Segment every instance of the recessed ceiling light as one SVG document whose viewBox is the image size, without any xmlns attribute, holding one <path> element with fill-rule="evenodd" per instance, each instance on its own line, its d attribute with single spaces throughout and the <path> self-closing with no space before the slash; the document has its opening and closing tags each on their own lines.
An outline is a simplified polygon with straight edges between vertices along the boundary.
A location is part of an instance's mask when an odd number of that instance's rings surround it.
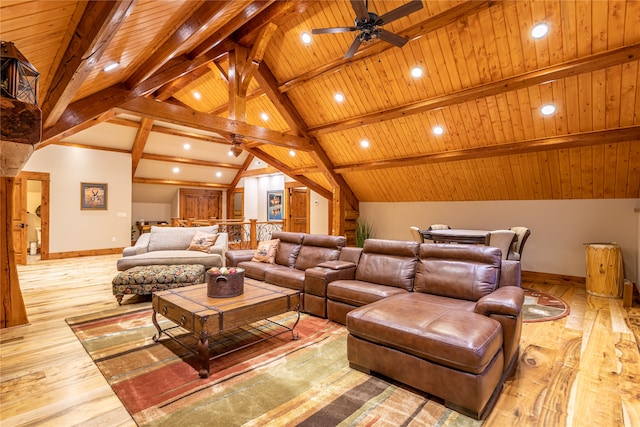
<svg viewBox="0 0 640 427">
<path fill-rule="evenodd" d="M 296 152 L 292 149 L 290 151 L 289 149 L 289 154 L 291 157 L 295 157 L 296 156 Z"/>
<path fill-rule="evenodd" d="M 222 172 L 218 171 L 217 173 L 216 171 L 216 177 L 220 178 L 222 176 Z"/>
<path fill-rule="evenodd" d="M 368 148 L 370 145 L 369 141 L 365 139 L 364 139 L 360 141 L 360 146 L 363 148 Z"/>
<path fill-rule="evenodd" d="M 555 105 L 551 104 L 547 104 L 543 106 L 542 106 L 540 110 L 543 115 L 547 116 L 551 115 L 555 113 L 556 109 Z"/>
<path fill-rule="evenodd" d="M 183 147 L 185 150 L 189 150 L 191 147 L 189 143 L 185 143 L 183 146 Z"/>
<path fill-rule="evenodd" d="M 442 126 L 436 125 L 438 126 L 433 127 L 432 131 L 434 135 L 441 135 L 444 133 L 444 129 Z"/>
<path fill-rule="evenodd" d="M 344 100 L 344 96 L 343 94 L 338 92 L 334 96 L 335 101 L 338 102 L 343 102 Z"/>
<path fill-rule="evenodd" d="M 269 120 L 269 116 L 264 112 L 262 113 L 261 114 L 261 118 L 263 121 L 267 121 Z"/>
<path fill-rule="evenodd" d="M 194 98 L 198 100 L 202 99 L 201 98 L 201 94 L 199 92 L 195 91 L 193 93 Z"/>
<path fill-rule="evenodd" d="M 532 28 L 530 33 L 533 38 L 536 39 L 540 39 L 544 37 L 548 34 L 549 29 L 549 25 L 546 23 L 542 22 L 537 24 Z"/>
<path fill-rule="evenodd" d="M 304 44 L 310 44 L 312 40 L 311 36 L 309 33 L 305 32 L 303 32 L 301 36 L 301 38 Z"/>
<path fill-rule="evenodd" d="M 179 173 L 180 169 L 177 167 L 175 167 L 172 169 L 173 173 Z"/>
<path fill-rule="evenodd" d="M 260 165 L 263 163 L 259 160 L 258 160 L 254 163 L 259 166 Z"/>
<path fill-rule="evenodd" d="M 411 73 L 412 77 L 417 78 L 421 77 L 423 74 L 423 70 L 419 67 L 415 67 L 411 69 Z"/>
<path fill-rule="evenodd" d="M 103 71 L 108 72 L 116 69 L 117 67 L 118 69 L 119 64 L 118 62 L 114 62 L 107 65 L 103 68 Z"/>
</svg>

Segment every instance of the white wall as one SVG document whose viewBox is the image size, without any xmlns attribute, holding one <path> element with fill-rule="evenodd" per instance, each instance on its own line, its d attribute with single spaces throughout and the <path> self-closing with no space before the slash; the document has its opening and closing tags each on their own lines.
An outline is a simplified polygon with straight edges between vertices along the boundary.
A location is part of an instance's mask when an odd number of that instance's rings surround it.
<svg viewBox="0 0 640 427">
<path fill-rule="evenodd" d="M 122 247 L 130 245 L 131 187 L 131 154 L 56 145 L 50 145 L 34 152 L 23 169 L 25 171 L 50 173 L 50 236 L 49 253 L 68 252 Z M 108 183 L 108 195 L 107 210 L 80 210 L 80 186 L 81 182 Z"/>
<path fill-rule="evenodd" d="M 585 243 L 604 242 L 615 242 L 621 246 L 626 277 L 635 282 L 638 269 L 638 220 L 633 209 L 640 208 L 640 199 L 616 199 L 612 200 L 565 200 L 519 201 L 449 202 L 384 203 L 360 203 L 360 216 L 373 225 L 373 237 L 385 239 L 412 239 L 408 228 L 412 225 L 425 228 L 434 223 L 445 223 L 454 228 L 487 229 L 502 229 L 514 226 L 526 226 L 532 230 L 524 250 L 522 264 L 524 270 L 582 277 L 586 275 Z"/>
<path fill-rule="evenodd" d="M 329 234 L 329 201 L 312 190 L 310 196 L 310 234 Z"/>
<path fill-rule="evenodd" d="M 172 216 L 171 203 L 138 203 L 132 202 L 131 225 L 135 225 L 135 223 L 142 220 L 149 221 L 167 221 L 170 225 Z"/>
</svg>

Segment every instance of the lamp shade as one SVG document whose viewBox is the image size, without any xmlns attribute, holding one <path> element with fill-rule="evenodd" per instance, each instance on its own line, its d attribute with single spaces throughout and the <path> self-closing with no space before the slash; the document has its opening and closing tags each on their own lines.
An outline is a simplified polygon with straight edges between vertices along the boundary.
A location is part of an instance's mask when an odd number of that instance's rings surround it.
<svg viewBox="0 0 640 427">
<path fill-rule="evenodd" d="M 18 100 L 30 104 L 37 105 L 37 88 L 39 73 L 35 68 L 20 52 L 15 46 L 13 42 L 0 41 L 0 87 L 2 96 Z"/>
</svg>

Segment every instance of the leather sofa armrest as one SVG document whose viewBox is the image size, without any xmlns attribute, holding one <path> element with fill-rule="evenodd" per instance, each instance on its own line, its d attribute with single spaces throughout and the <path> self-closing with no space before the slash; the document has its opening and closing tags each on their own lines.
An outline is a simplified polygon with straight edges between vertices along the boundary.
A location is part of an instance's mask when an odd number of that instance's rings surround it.
<svg viewBox="0 0 640 427">
<path fill-rule="evenodd" d="M 352 262 L 336 260 L 332 260 L 330 261 L 326 261 L 319 264 L 318 263 L 318 267 L 322 267 L 327 268 L 333 270 L 342 270 L 356 267 L 356 264 Z"/>
<path fill-rule="evenodd" d="M 134 246 L 124 248 L 123 253 L 123 257 L 131 256 L 139 254 L 148 252 L 148 247 L 150 239 L 151 233 L 144 233 L 139 236 Z"/>
<path fill-rule="evenodd" d="M 226 258 L 226 267 L 235 267 L 241 262 L 247 261 L 251 261 L 255 253 L 255 250 L 231 250 L 226 252 L 225 256 Z"/>
<path fill-rule="evenodd" d="M 328 263 L 340 263 L 339 265 L 344 268 L 334 269 L 330 267 L 326 267 L 318 266 L 305 270 L 304 292 L 321 297 L 326 297 L 326 288 L 329 283 L 338 280 L 353 280 L 355 277 L 356 265 L 352 263 L 342 263 L 339 261 L 331 261 Z"/>
<path fill-rule="evenodd" d="M 506 286 L 508 287 L 497 288 L 494 292 L 479 299 L 476 304 L 475 312 L 481 314 L 488 316 L 493 315 L 504 315 L 518 317 L 524 302 L 524 292 L 521 288 L 513 286 Z"/>
<path fill-rule="evenodd" d="M 512 286 L 521 287 L 521 265 L 520 261 L 508 260 L 502 260 L 500 278 L 499 283 L 499 287 Z"/>
</svg>

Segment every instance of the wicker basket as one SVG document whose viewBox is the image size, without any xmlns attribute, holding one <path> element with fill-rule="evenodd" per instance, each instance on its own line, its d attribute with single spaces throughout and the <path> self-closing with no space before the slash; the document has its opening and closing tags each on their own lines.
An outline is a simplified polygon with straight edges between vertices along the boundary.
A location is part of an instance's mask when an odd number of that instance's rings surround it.
<svg viewBox="0 0 640 427">
<path fill-rule="evenodd" d="M 244 290 L 244 271 L 233 273 L 228 273 L 224 274 L 217 272 L 212 272 L 211 270 L 207 272 L 207 293 L 208 297 L 217 298 L 225 298 L 238 296 L 242 294 Z"/>
</svg>

